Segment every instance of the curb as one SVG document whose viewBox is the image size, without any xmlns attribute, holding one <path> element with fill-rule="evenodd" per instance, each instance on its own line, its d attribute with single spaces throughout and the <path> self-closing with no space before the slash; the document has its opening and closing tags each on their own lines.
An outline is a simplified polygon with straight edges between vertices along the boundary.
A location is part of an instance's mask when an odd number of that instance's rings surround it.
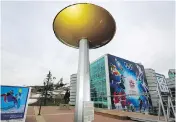
<svg viewBox="0 0 176 122">
<path fill-rule="evenodd" d="M 106 113 L 100 112 L 95 112 L 95 114 L 108 117 L 120 120 L 130 120 L 130 117 L 126 116 L 121 116 L 113 114 Z"/>
</svg>

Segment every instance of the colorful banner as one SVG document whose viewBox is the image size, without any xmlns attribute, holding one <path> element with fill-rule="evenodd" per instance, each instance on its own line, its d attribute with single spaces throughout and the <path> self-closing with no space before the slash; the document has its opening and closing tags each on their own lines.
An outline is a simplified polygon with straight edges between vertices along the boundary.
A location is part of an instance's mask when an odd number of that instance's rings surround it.
<svg viewBox="0 0 176 122">
<path fill-rule="evenodd" d="M 28 97 L 29 89 L 28 87 L 24 87 L 10 86 L 1 86 L 1 120 L 5 120 L 18 119 L 23 119 L 25 115 L 25 111 Z"/>
<path fill-rule="evenodd" d="M 108 55 L 109 74 L 110 80 L 111 100 L 113 110 L 114 109 L 121 109 L 125 110 L 126 109 L 130 111 L 148 111 L 149 107 L 153 106 L 152 105 L 147 85 L 145 75 L 144 68 L 142 65 L 131 62 L 124 59 L 119 58 L 111 55 Z"/>
</svg>

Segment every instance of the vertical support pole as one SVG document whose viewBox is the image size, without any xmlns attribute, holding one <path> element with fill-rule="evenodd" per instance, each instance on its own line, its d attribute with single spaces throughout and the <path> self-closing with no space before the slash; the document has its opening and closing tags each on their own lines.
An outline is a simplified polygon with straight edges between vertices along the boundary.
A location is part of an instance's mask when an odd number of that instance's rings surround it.
<svg viewBox="0 0 176 122">
<path fill-rule="evenodd" d="M 158 117 L 158 121 L 160 121 L 161 108 L 161 104 L 159 100 L 159 108 Z"/>
<path fill-rule="evenodd" d="M 174 114 L 175 117 L 175 111 L 172 101 L 171 97 L 169 97 L 170 101 L 170 103 L 172 110 Z"/>
<path fill-rule="evenodd" d="M 172 98 L 173 98 L 171 90 L 169 88 L 169 92 L 170 96 L 169 94 L 170 104 L 170 109 L 171 107 L 173 114 L 174 112 L 174 117 L 176 113 L 175 114 L 175 110 L 172 102 Z"/>
<path fill-rule="evenodd" d="M 107 99 L 107 103 L 108 107 L 107 105 L 108 109 L 112 109 L 111 97 L 110 84 L 109 71 L 108 58 L 108 54 L 106 54 L 104 58 L 105 58 L 105 65 L 106 79 L 106 88 L 107 94 L 106 95 Z"/>
<path fill-rule="evenodd" d="M 157 88 L 159 97 L 159 102 L 161 103 L 162 109 L 164 114 L 165 122 L 168 122 L 167 116 L 165 111 L 162 98 L 159 86 L 158 82 L 157 84 Z"/>
<path fill-rule="evenodd" d="M 168 100 L 167 113 L 167 117 L 169 121 L 170 111 L 170 100 L 168 95 Z"/>
<path fill-rule="evenodd" d="M 90 101 L 90 81 L 89 64 L 90 66 L 89 61 L 89 47 L 88 40 L 86 39 L 81 39 L 79 43 L 79 60 L 78 64 L 77 81 L 76 94 L 76 98 L 75 115 L 74 122 L 81 122 L 85 121 L 83 119 L 83 111 L 84 113 L 83 106 L 83 102 L 86 101 Z"/>
<path fill-rule="evenodd" d="M 172 96 L 173 98 L 171 90 L 169 88 L 170 97 L 169 95 L 170 102 L 170 106 L 174 114 L 175 117 L 175 111 L 172 101 Z"/>
</svg>

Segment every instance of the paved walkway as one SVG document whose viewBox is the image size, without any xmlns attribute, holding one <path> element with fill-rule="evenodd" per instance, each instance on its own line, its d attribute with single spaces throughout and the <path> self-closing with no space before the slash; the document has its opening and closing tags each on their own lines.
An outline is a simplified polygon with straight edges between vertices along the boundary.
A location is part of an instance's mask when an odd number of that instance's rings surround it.
<svg viewBox="0 0 176 122">
<path fill-rule="evenodd" d="M 38 122 L 46 122 L 42 115 L 38 115 L 39 111 L 38 107 L 35 106 L 34 109 L 36 120 Z"/>
<path fill-rule="evenodd" d="M 60 110 L 59 107 L 50 106 L 46 107 L 42 107 L 41 112 L 41 116 L 38 116 L 38 111 L 39 107 L 35 107 L 29 106 L 28 109 L 26 120 L 26 122 L 73 122 L 74 120 L 74 110 L 72 107 L 71 110 L 65 110 L 67 109 Z M 96 115 L 95 113 L 95 120 L 91 122 L 134 122 L 130 120 L 119 120 L 112 118 L 107 117 L 100 115 Z"/>
<path fill-rule="evenodd" d="M 27 114 L 26 118 L 26 122 L 37 122 L 36 119 L 34 109 L 34 107 L 30 106 L 28 106 Z"/>
<path fill-rule="evenodd" d="M 158 116 L 151 115 L 147 114 L 132 112 L 127 112 L 123 111 L 125 112 L 114 110 L 108 110 L 97 108 L 99 109 L 95 108 L 96 113 L 104 116 L 107 116 L 123 120 L 129 119 L 134 120 L 138 120 L 139 122 L 139 120 L 144 122 L 148 121 L 153 122 L 158 122 Z M 161 116 L 160 119 L 161 122 L 165 122 L 164 116 Z M 175 120 L 174 118 L 170 118 L 169 121 L 173 121 Z"/>
</svg>

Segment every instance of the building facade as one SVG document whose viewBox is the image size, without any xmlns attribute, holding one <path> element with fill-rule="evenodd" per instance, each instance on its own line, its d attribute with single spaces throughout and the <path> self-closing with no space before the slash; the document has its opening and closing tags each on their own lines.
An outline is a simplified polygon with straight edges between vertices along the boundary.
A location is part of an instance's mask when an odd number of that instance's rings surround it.
<svg viewBox="0 0 176 122">
<path fill-rule="evenodd" d="M 151 97 L 152 105 L 154 108 L 158 108 L 159 104 L 158 99 L 159 101 L 159 97 L 157 91 L 157 84 L 156 73 L 154 69 L 145 69 L 145 72 L 148 85 L 149 91 Z"/>
<path fill-rule="evenodd" d="M 167 80 L 167 83 L 171 93 L 172 101 L 174 108 L 175 109 L 176 108 L 175 105 L 175 85 L 176 77 L 175 72 L 176 70 L 174 69 L 172 69 L 168 71 L 169 78 L 165 79 Z"/>
<path fill-rule="evenodd" d="M 125 109 L 130 106 L 131 108 L 131 106 L 136 110 L 134 111 L 139 111 L 139 104 L 140 98 L 143 102 L 143 107 L 147 112 L 151 108 L 153 108 L 151 112 L 155 112 L 157 115 L 159 103 L 159 97 L 157 91 L 157 85 L 158 81 L 157 76 L 160 75 L 164 76 L 161 74 L 156 73 L 154 69 L 144 69 L 144 66 L 140 63 L 135 63 L 118 57 L 108 54 L 106 54 L 96 60 L 90 64 L 90 85 L 91 97 L 91 101 L 94 101 L 94 106 L 97 108 L 116 109 L 117 105 L 117 104 L 121 106 L 121 109 Z M 70 103 L 71 105 L 75 105 L 76 99 L 76 88 L 77 74 L 72 74 L 70 77 Z M 169 73 L 169 78 L 166 79 L 168 85 L 171 90 L 174 94 L 175 96 L 175 79 L 173 71 L 169 70 L 168 75 Z"/>
<path fill-rule="evenodd" d="M 91 81 L 90 82 L 91 100 L 95 102 L 94 103 L 95 107 L 102 108 L 110 108 L 111 104 L 110 106 L 110 99 L 108 99 L 107 95 L 109 95 L 109 90 L 107 86 L 108 86 L 107 82 L 106 81 L 108 80 L 106 76 L 107 72 L 108 74 L 107 66 L 105 65 L 107 60 L 106 58 L 108 57 L 104 56 L 95 61 L 91 63 L 90 68 L 90 77 Z"/>
<path fill-rule="evenodd" d="M 134 111 L 139 111 L 139 101 L 142 100 L 143 102 L 143 106 L 146 109 L 150 106 L 152 105 L 148 102 L 150 98 L 147 83 L 146 81 L 144 67 L 140 64 L 135 63 L 115 56 L 108 54 L 106 54 L 100 58 L 90 64 L 90 76 L 91 82 L 90 80 L 91 86 L 91 100 L 94 101 L 95 107 L 102 108 L 114 109 L 118 106 L 117 105 L 121 107 L 121 109 L 125 109 L 130 106 L 131 106 L 136 110 Z"/>
<path fill-rule="evenodd" d="M 76 99 L 76 90 L 77 78 L 77 74 L 72 74 L 70 77 L 70 100 L 69 104 L 71 105 L 75 105 Z"/>
<path fill-rule="evenodd" d="M 173 97 L 175 97 L 175 78 L 166 78 L 168 86 L 171 91 Z"/>
<path fill-rule="evenodd" d="M 175 78 L 176 76 L 175 70 L 176 71 L 175 69 L 169 69 L 168 74 L 169 78 L 172 79 L 170 78 Z"/>
</svg>

